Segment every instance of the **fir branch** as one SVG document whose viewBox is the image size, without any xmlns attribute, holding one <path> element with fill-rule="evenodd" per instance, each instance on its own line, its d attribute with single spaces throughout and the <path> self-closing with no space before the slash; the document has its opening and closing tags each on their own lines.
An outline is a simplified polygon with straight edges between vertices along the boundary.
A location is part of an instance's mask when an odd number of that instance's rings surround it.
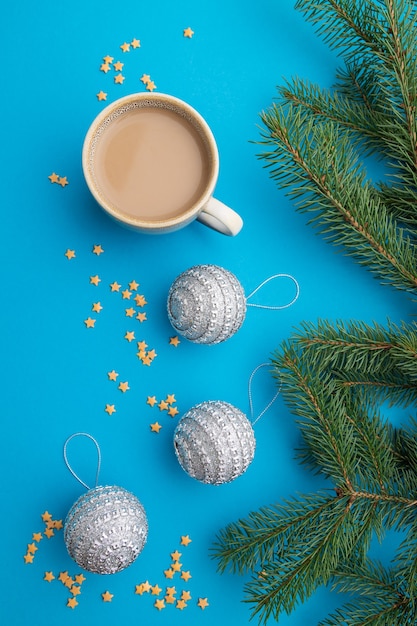
<svg viewBox="0 0 417 626">
<path fill-rule="evenodd" d="M 299 210 L 312 214 L 310 222 L 334 244 L 344 246 L 346 251 L 378 276 L 383 283 L 389 283 L 398 288 L 417 293 L 417 272 L 416 261 L 417 249 L 405 232 L 389 214 L 371 184 L 367 181 L 350 142 L 338 129 L 337 125 L 331 122 L 317 123 L 313 120 L 305 120 L 295 106 L 283 107 L 275 104 L 260 116 L 267 130 L 263 133 L 261 143 L 267 149 L 260 155 L 265 161 L 272 178 L 296 200 Z"/>
</svg>

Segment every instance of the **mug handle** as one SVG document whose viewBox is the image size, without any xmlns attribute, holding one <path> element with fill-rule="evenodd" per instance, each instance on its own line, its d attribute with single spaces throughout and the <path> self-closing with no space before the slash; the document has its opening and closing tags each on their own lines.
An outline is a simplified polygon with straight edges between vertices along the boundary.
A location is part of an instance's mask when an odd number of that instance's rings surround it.
<svg viewBox="0 0 417 626">
<path fill-rule="evenodd" d="M 215 230 L 229 236 L 234 236 L 239 233 L 243 225 L 243 221 L 239 214 L 212 196 L 197 217 L 198 221 Z"/>
</svg>

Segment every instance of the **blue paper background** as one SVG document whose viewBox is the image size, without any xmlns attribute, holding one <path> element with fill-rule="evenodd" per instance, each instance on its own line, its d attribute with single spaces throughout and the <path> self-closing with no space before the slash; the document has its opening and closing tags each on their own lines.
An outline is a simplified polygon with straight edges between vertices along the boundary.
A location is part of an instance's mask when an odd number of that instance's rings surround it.
<svg viewBox="0 0 417 626">
<path fill-rule="evenodd" d="M 293 459 L 300 438 L 294 419 L 280 398 L 256 426 L 256 458 L 246 474 L 230 485 L 214 488 L 194 482 L 178 466 L 172 450 L 172 436 L 176 421 L 145 404 L 147 396 L 174 393 L 181 413 L 200 401 L 221 398 L 248 412 L 247 384 L 251 371 L 265 360 L 302 320 L 353 318 L 367 321 L 408 320 L 412 307 L 406 296 L 382 286 L 363 269 L 318 238 L 272 181 L 257 158 L 259 112 L 271 105 L 276 85 L 294 74 L 330 86 L 338 61 L 296 11 L 292 0 L 170 2 L 156 1 L 28 2 L 7 5 L 0 26 L 3 92 L 0 152 L 2 191 L 0 250 L 2 264 L 1 461 L 3 479 L 1 529 L 2 547 L 0 619 L 9 626 L 68 624 L 219 625 L 249 624 L 250 608 L 242 602 L 244 578 L 218 574 L 208 552 L 219 528 L 263 505 L 322 485 Z M 149 72 L 159 90 L 187 100 L 207 119 L 218 142 L 221 164 L 216 196 L 237 210 L 246 222 L 237 238 L 229 239 L 196 223 L 173 234 L 149 237 L 122 229 L 102 213 L 88 193 L 81 171 L 80 153 L 84 135 L 93 118 L 105 105 L 123 95 L 145 89 L 139 78 Z M 57 581 L 43 581 L 45 570 L 80 572 L 66 553 L 62 532 L 41 542 L 33 563 L 25 566 L 23 556 L 34 532 L 44 529 L 40 514 L 46 509 L 61 519 L 83 490 L 68 472 L 62 457 L 63 442 L 78 430 L 90 432 L 100 443 L 103 459 L 100 483 L 121 485 L 137 494 L 147 510 L 150 528 L 147 545 L 138 560 L 124 572 L 108 577 L 88 574 L 76 610 L 65 607 L 69 592 Z M 234 272 L 248 293 L 263 280 L 278 271 L 295 275 L 302 291 L 295 306 L 279 312 L 250 309 L 241 331 L 224 344 L 208 347 L 182 341 L 177 349 L 167 344 L 173 333 L 166 316 L 166 295 L 175 276 L 196 263 L 217 263 Z M 145 580 L 189 590 L 194 598 L 184 612 L 169 606 L 159 613 L 152 605 L 154 598 L 134 595 L 135 585 Z M 342 600 L 323 590 L 279 624 L 295 626 L 316 623 Z M 125 288 L 133 278 L 140 283 L 139 292 L 146 296 L 148 321 L 142 324 L 124 316 L 129 303 L 108 289 L 115 279 Z M 95 454 L 89 442 L 77 439 L 70 451 L 74 466 L 86 481 L 93 481 Z M 171 554 L 177 548 L 183 552 L 182 563 L 194 575 L 188 584 L 163 579 Z M 141 366 L 134 346 L 122 338 L 131 329 L 159 353 L 151 367 Z M 255 413 L 274 393 L 274 381 L 265 373 L 254 380 Z M 269 285 L 259 297 L 278 305 L 292 297 L 291 285 L 283 281 Z M 123 85 L 113 84 L 114 72 L 99 72 L 102 57 L 108 54 L 125 63 Z M 91 303 L 99 300 L 104 307 L 93 329 L 86 329 L 83 320 L 91 314 Z M 106 376 L 113 367 L 131 388 L 123 395 Z M 47 176 L 54 171 L 69 179 L 66 189 L 50 183 Z M 118 46 L 137 37 L 142 47 L 124 54 Z M 150 432 L 149 423 L 157 419 L 164 426 L 159 435 Z M 180 536 L 188 533 L 194 541 L 186 548 L 179 548 Z M 204 612 L 196 606 L 197 597 L 207 597 L 210 605 Z M 110 417 L 104 411 L 105 403 L 115 403 L 118 412 Z M 114 596 L 112 603 L 103 603 L 100 594 L 108 589 Z M 93 244 L 101 244 L 106 252 L 98 257 L 92 254 Z M 76 250 L 76 258 L 68 262 L 63 253 L 68 248 Z M 196 32 L 190 41 L 182 36 L 188 25 Z M 88 283 L 94 273 L 102 278 L 98 288 Z M 107 103 L 96 100 L 100 89 L 108 93 Z"/>
</svg>

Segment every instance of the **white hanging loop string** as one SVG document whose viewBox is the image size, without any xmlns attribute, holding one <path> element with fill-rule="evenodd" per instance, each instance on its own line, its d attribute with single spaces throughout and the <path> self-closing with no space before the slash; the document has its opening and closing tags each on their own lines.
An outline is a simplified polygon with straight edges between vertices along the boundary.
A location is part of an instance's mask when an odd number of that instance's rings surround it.
<svg viewBox="0 0 417 626">
<path fill-rule="evenodd" d="M 273 404 L 277 398 L 280 393 L 282 385 L 281 381 L 278 389 L 273 397 L 269 403 L 265 407 L 258 416 L 254 419 L 253 403 L 252 398 L 252 381 L 254 376 L 259 369 L 271 365 L 268 363 L 264 363 L 257 366 L 253 371 L 250 376 L 248 384 L 249 408 L 250 413 L 250 417 L 252 421 L 252 426 L 254 426 L 259 420 L 269 409 Z"/>
<path fill-rule="evenodd" d="M 84 436 L 92 440 L 96 447 L 98 458 L 96 475 L 95 480 L 95 487 L 97 487 L 98 483 L 99 474 L 101 465 L 101 453 L 99 445 L 97 441 L 90 434 L 82 432 L 78 432 L 70 436 L 65 442 L 63 452 L 65 463 L 67 467 L 71 473 L 76 479 L 79 482 L 88 490 L 90 489 L 89 485 L 82 481 L 72 468 L 69 463 L 67 456 L 67 447 L 69 442 L 74 438 L 78 436 Z"/>
<path fill-rule="evenodd" d="M 290 307 L 295 303 L 299 296 L 300 290 L 299 284 L 295 278 L 291 275 L 285 273 L 281 273 L 271 276 L 266 279 L 251 292 L 246 298 L 247 306 L 250 306 L 264 309 L 275 310 L 279 310 Z M 291 301 L 287 304 L 274 306 L 268 305 L 264 305 L 253 303 L 249 303 L 248 300 L 256 293 L 266 284 L 272 280 L 280 277 L 287 278 L 293 281 L 296 289 L 295 295 Z"/>
</svg>

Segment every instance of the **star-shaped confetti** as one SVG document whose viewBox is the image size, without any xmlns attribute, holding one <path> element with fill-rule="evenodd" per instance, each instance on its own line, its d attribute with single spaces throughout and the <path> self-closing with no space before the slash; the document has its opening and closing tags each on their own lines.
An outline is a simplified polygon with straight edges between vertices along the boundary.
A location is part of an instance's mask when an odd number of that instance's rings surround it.
<svg viewBox="0 0 417 626">
<path fill-rule="evenodd" d="M 184 581 L 188 582 L 192 577 L 190 571 L 184 571 L 186 570 L 182 571 L 180 576 Z"/>
<path fill-rule="evenodd" d="M 167 410 L 168 408 L 168 404 L 163 399 L 158 405 L 159 410 L 162 411 Z"/>
<path fill-rule="evenodd" d="M 108 379 L 112 381 L 116 381 L 117 377 L 118 377 L 118 373 L 113 369 L 112 371 L 108 372 L 107 377 L 108 375 Z"/>
<path fill-rule="evenodd" d="M 134 49 L 135 49 L 139 48 L 141 44 L 140 45 L 140 40 L 139 40 L 135 38 L 131 41 L 130 46 Z"/>
<path fill-rule="evenodd" d="M 33 541 L 40 542 L 43 538 L 42 533 L 33 533 L 32 537 Z"/>
<path fill-rule="evenodd" d="M 209 604 L 207 598 L 199 598 L 197 604 L 197 606 L 201 608 L 203 611 Z"/>
<path fill-rule="evenodd" d="M 62 187 L 64 187 L 68 185 L 69 183 L 66 176 L 62 177 L 59 177 L 58 184 Z"/>
<path fill-rule="evenodd" d="M 47 528 L 46 530 L 45 528 L 44 534 L 48 539 L 52 538 L 54 535 L 55 534 L 53 529 L 51 528 Z"/>
<path fill-rule="evenodd" d="M 154 432 L 159 433 L 162 427 L 158 422 L 155 422 L 150 424 L 151 431 Z"/>
<path fill-rule="evenodd" d="M 174 570 L 171 568 L 167 568 L 169 569 L 164 570 L 164 574 L 165 578 L 169 579 L 173 579 L 175 574 Z"/>
<path fill-rule="evenodd" d="M 117 84 L 123 84 L 125 77 L 121 74 L 117 74 L 114 78 L 114 83 Z"/>
<path fill-rule="evenodd" d="M 44 580 L 48 582 L 50 582 L 55 579 L 55 577 L 52 571 L 46 571 L 44 574 Z"/>
<path fill-rule="evenodd" d="M 125 339 L 129 342 L 130 342 L 134 341 L 135 337 L 134 331 L 127 331 L 124 336 Z"/>
<path fill-rule="evenodd" d="M 122 71 L 124 64 L 123 62 L 118 61 L 112 65 L 115 71 L 120 72 Z"/>
<path fill-rule="evenodd" d="M 104 250 L 100 244 L 97 244 L 93 246 L 92 253 L 97 255 L 98 256 L 103 253 L 104 253 Z"/>
<path fill-rule="evenodd" d="M 108 591 L 107 591 L 101 594 L 104 602 L 111 602 L 114 596 L 114 594 L 112 594 Z"/>
<path fill-rule="evenodd" d="M 88 317 L 88 318 L 84 320 L 84 323 L 87 328 L 94 328 L 96 321 L 96 320 L 90 317 Z"/>
<path fill-rule="evenodd" d="M 155 83 L 151 79 L 146 85 L 146 90 L 150 91 L 151 92 L 155 90 L 157 88 Z"/>
<path fill-rule="evenodd" d="M 130 51 L 130 44 L 125 42 L 121 45 L 120 46 L 121 50 L 125 53 Z"/>
<path fill-rule="evenodd" d="M 156 584 L 157 585 L 151 586 L 151 594 L 154 595 L 159 595 L 161 593 L 162 589 Z"/>
<path fill-rule="evenodd" d="M 130 290 L 132 291 L 136 291 L 140 285 L 134 280 L 128 283 L 128 285 Z"/>
<path fill-rule="evenodd" d="M 108 64 L 111 64 L 113 62 L 114 58 L 112 56 L 106 55 L 108 56 L 103 57 L 103 61 Z"/>
<path fill-rule="evenodd" d="M 133 307 L 128 307 L 130 308 L 125 309 L 125 313 L 127 317 L 132 317 L 134 316 L 136 311 L 135 310 Z"/>
<path fill-rule="evenodd" d="M 24 558 L 25 564 L 32 564 L 34 559 L 34 554 L 26 553 L 23 558 Z"/>
<path fill-rule="evenodd" d="M 51 183 L 58 183 L 59 179 L 59 175 L 57 175 L 54 171 L 52 174 L 48 176 L 49 179 Z"/>
<path fill-rule="evenodd" d="M 176 607 L 177 608 L 181 610 L 183 610 L 187 605 L 185 601 L 183 600 L 177 600 Z"/>
<path fill-rule="evenodd" d="M 140 294 L 138 294 L 134 297 L 135 303 L 136 301 L 137 306 L 142 307 L 146 305 L 147 303 L 147 302 L 144 296 Z"/>
<path fill-rule="evenodd" d="M 110 284 L 110 288 L 112 292 L 118 292 L 120 290 L 121 286 L 120 284 L 115 281 L 116 282 L 114 282 Z"/>
<path fill-rule="evenodd" d="M 105 73 L 109 72 L 111 69 L 111 67 L 109 63 L 102 63 L 100 67 L 100 71 L 104 72 Z"/>
<path fill-rule="evenodd" d="M 148 396 L 147 399 L 147 404 L 151 406 L 152 408 L 156 403 L 157 405 L 157 400 L 155 396 Z"/>
<path fill-rule="evenodd" d="M 179 411 L 177 407 L 171 407 L 173 406 L 169 407 L 168 411 L 167 411 L 169 416 L 171 417 L 175 417 L 179 412 Z"/>
<path fill-rule="evenodd" d="M 74 250 L 71 249 L 67 249 L 64 255 L 66 256 L 68 260 L 74 259 L 76 255 Z"/>
<path fill-rule="evenodd" d="M 92 311 L 95 312 L 100 313 L 100 312 L 103 308 L 103 307 L 100 302 L 97 302 L 92 304 Z"/>
<path fill-rule="evenodd" d="M 67 600 L 67 606 L 70 608 L 74 609 L 78 604 L 78 602 L 75 597 L 72 597 Z"/>
<path fill-rule="evenodd" d="M 154 604 L 155 608 L 156 608 L 159 610 L 161 610 L 165 608 L 165 603 L 164 599 L 157 599 Z"/>
<path fill-rule="evenodd" d="M 141 78 L 140 79 L 143 84 L 147 85 L 151 80 L 151 78 L 149 74 L 143 74 Z"/>
<path fill-rule="evenodd" d="M 97 99 L 100 101 L 106 101 L 107 99 L 107 93 L 101 90 L 96 94 Z"/>
<path fill-rule="evenodd" d="M 130 299 L 132 294 L 130 290 L 126 289 L 124 290 L 122 290 L 122 299 Z"/>
<path fill-rule="evenodd" d="M 194 31 L 189 27 L 188 27 L 183 30 L 183 36 L 187 38 L 192 38 L 193 34 L 194 36 Z"/>
<path fill-rule="evenodd" d="M 192 541 L 192 539 L 188 536 L 190 535 L 184 535 L 186 536 L 181 536 L 180 544 L 186 546 L 188 546 Z"/>
<path fill-rule="evenodd" d="M 178 337 L 179 336 L 169 337 L 169 344 L 175 346 L 173 347 L 177 347 L 179 345 L 180 341 Z"/>
<path fill-rule="evenodd" d="M 75 576 L 75 582 L 81 585 L 86 579 L 84 575 L 82 574 L 80 574 Z"/>
<path fill-rule="evenodd" d="M 141 323 L 147 320 L 147 317 L 146 312 L 140 312 L 136 315 L 136 319 L 140 321 Z"/>
<path fill-rule="evenodd" d="M 118 389 L 124 393 L 128 390 L 130 389 L 128 382 L 127 381 L 125 382 L 120 382 L 118 386 Z"/>
<path fill-rule="evenodd" d="M 116 409 L 114 404 L 106 404 L 105 409 L 104 409 L 106 413 L 111 416 L 113 414 L 116 412 Z"/>
<path fill-rule="evenodd" d="M 98 286 L 101 281 L 100 277 L 97 275 L 93 275 L 95 276 L 90 276 L 90 284 L 92 284 L 96 286 Z"/>
<path fill-rule="evenodd" d="M 193 598 L 192 597 L 189 591 L 185 590 L 183 590 L 181 596 L 181 600 L 188 601 L 189 601 Z"/>
</svg>

